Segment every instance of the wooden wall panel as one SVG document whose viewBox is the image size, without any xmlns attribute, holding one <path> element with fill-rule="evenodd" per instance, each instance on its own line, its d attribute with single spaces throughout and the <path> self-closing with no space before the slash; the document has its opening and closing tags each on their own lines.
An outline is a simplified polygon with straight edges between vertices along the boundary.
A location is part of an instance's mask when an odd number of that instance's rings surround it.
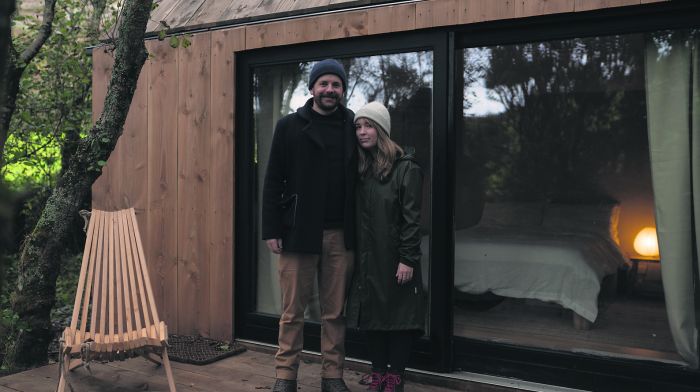
<svg viewBox="0 0 700 392">
<path fill-rule="evenodd" d="M 113 58 L 111 54 L 98 47 L 93 49 L 92 56 L 93 65 L 92 84 L 92 118 L 93 124 L 97 122 L 103 110 L 109 81 L 111 76 L 113 63 Z M 92 208 L 107 210 L 113 209 L 112 200 L 113 200 L 111 182 L 111 171 L 119 171 L 114 162 L 110 166 L 110 161 L 116 161 L 116 158 L 110 158 L 107 165 L 102 168 L 102 173 L 92 186 Z"/>
<path fill-rule="evenodd" d="M 194 34 L 191 40 L 191 46 L 179 49 L 178 91 L 178 213 L 178 330 L 184 334 L 199 334 L 208 337 L 210 330 L 210 275 L 209 260 L 210 248 L 207 204 L 209 197 L 209 171 L 211 154 L 210 147 L 210 33 Z"/>
<path fill-rule="evenodd" d="M 460 17 L 460 23 L 472 23 L 511 18 L 515 17 L 515 0 L 492 0 L 488 1 L 478 0 L 461 0 Z"/>
<path fill-rule="evenodd" d="M 555 13 L 574 12 L 575 0 L 516 0 L 515 7 L 515 17 L 524 17 L 549 14 Z"/>
<path fill-rule="evenodd" d="M 625 6 L 634 5 L 638 5 L 641 3 L 640 0 L 575 0 L 575 11 L 588 11 L 592 10 L 605 8 Z"/>
<path fill-rule="evenodd" d="M 412 30 L 416 29 L 416 4 L 401 5 L 373 8 L 368 11 L 368 34 L 372 35 L 393 32 Z"/>
<path fill-rule="evenodd" d="M 664 2 L 669 1 L 671 0 L 641 0 L 641 4 L 655 3 L 660 2 Z"/>
<path fill-rule="evenodd" d="M 118 155 L 121 167 L 120 171 L 116 205 L 117 210 L 134 207 L 144 245 L 144 251 L 148 252 L 148 237 L 145 231 L 147 224 L 148 178 L 148 81 L 150 64 L 147 60 L 142 67 L 126 121 L 123 132 L 118 142 L 119 148 Z"/>
<path fill-rule="evenodd" d="M 326 15 L 319 17 L 324 40 L 344 38 L 367 35 L 368 15 L 368 11 L 355 11 L 353 12 L 346 12 Z"/>
<path fill-rule="evenodd" d="M 269 46 L 276 46 L 284 44 L 285 38 L 286 25 L 293 22 L 276 22 L 246 26 L 246 49 L 251 49 Z"/>
<path fill-rule="evenodd" d="M 246 26 L 246 49 L 284 45 L 323 40 L 335 39 L 367 35 L 368 17 L 368 11 L 356 11 L 310 17 L 270 23 Z"/>
<path fill-rule="evenodd" d="M 463 1 L 461 0 L 432 0 L 430 1 L 420 2 L 416 4 L 416 28 L 427 28 L 441 26 L 458 24 L 460 19 L 460 11 Z"/>
<path fill-rule="evenodd" d="M 245 49 L 245 28 L 212 31 L 211 44 L 211 146 L 209 206 L 208 220 L 210 237 L 210 314 L 217 316 L 212 321 L 210 334 L 214 339 L 233 340 L 233 300 L 234 294 L 233 277 L 234 233 L 235 179 L 234 164 L 235 82 L 234 52 Z"/>
<path fill-rule="evenodd" d="M 293 43 L 300 43 L 314 41 L 323 39 L 323 32 L 321 24 L 321 18 L 308 18 L 306 19 L 300 19 L 292 20 L 287 23 L 281 22 L 281 26 L 275 26 L 272 31 L 275 35 L 270 37 L 278 40 L 278 44 Z M 276 35 L 278 31 L 280 35 Z"/>
<path fill-rule="evenodd" d="M 177 200 L 177 157 L 178 125 L 177 121 L 178 97 L 178 50 L 171 48 L 167 41 L 152 40 L 146 43 L 148 51 L 152 56 L 149 61 L 148 112 L 148 200 L 147 204 L 148 216 L 148 253 L 146 254 L 155 298 L 161 318 L 166 322 L 171 333 L 179 333 L 177 322 L 178 307 L 177 242 L 178 227 Z"/>
</svg>

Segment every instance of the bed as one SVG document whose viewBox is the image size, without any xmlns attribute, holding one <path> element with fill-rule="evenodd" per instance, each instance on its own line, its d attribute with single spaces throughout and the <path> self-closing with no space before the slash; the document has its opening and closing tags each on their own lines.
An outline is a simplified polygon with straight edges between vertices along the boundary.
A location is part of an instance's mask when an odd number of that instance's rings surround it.
<svg viewBox="0 0 700 392">
<path fill-rule="evenodd" d="M 455 288 L 461 292 L 471 294 L 491 293 L 505 297 L 534 299 L 556 303 L 574 312 L 574 327 L 587 330 L 598 316 L 598 297 L 605 278 L 614 276 L 621 267 L 628 263 L 618 246 L 617 229 L 619 206 L 614 204 L 580 205 L 525 203 L 487 203 L 479 224 L 472 228 L 457 230 L 455 234 Z"/>
</svg>

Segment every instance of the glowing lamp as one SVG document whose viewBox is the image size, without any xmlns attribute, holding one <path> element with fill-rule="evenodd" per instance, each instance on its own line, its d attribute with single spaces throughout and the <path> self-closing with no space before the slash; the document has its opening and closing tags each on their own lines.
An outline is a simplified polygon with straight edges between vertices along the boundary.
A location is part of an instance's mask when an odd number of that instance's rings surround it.
<svg viewBox="0 0 700 392">
<path fill-rule="evenodd" d="M 659 251 L 656 228 L 651 227 L 645 227 L 635 237 L 633 245 L 634 249 L 639 255 L 647 257 L 655 257 L 659 256 Z"/>
</svg>

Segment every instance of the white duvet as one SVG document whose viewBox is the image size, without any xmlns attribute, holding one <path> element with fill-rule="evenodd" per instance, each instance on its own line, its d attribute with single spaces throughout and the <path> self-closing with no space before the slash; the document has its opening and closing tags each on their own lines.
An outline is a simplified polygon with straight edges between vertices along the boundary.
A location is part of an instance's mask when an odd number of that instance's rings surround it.
<svg viewBox="0 0 700 392">
<path fill-rule="evenodd" d="M 457 231 L 455 235 L 455 288 L 465 293 L 478 294 L 489 292 L 502 296 L 518 298 L 529 298 L 556 303 L 575 312 L 591 322 L 596 320 L 598 312 L 597 300 L 603 278 L 616 272 L 626 261 L 613 240 L 593 233 L 570 233 L 531 229 L 501 227 L 479 227 Z"/>
</svg>

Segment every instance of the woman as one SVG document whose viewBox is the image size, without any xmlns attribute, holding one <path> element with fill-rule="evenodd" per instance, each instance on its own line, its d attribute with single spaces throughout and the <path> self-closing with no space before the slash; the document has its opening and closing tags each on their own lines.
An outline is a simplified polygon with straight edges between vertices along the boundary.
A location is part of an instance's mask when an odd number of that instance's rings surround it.
<svg viewBox="0 0 700 392">
<path fill-rule="evenodd" d="M 372 102 L 359 109 L 355 116 L 356 133 L 359 153 L 357 192 L 357 232 L 356 267 L 346 313 L 349 327 L 358 327 L 366 332 L 372 368 L 369 390 L 382 390 L 386 392 L 403 391 L 403 376 L 413 340 L 422 334 L 424 326 L 424 306 L 420 267 L 420 218 L 422 187 L 422 172 L 411 154 L 406 154 L 390 137 L 391 125 L 388 110 L 379 102 Z"/>
</svg>

